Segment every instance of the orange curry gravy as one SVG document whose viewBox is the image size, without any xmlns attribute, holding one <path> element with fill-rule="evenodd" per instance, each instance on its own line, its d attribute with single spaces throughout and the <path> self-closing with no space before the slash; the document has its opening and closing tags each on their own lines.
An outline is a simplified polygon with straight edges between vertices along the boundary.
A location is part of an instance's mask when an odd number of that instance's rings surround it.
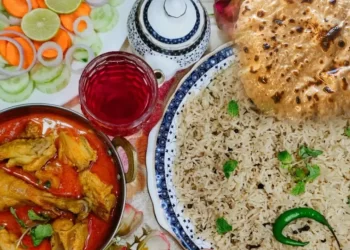
<svg viewBox="0 0 350 250">
<path fill-rule="evenodd" d="M 78 122 L 59 116 L 51 114 L 44 114 L 33 114 L 8 121 L 0 125 L 0 145 L 6 142 L 16 139 L 24 130 L 29 121 L 33 121 L 42 125 L 43 131 L 45 135 L 55 130 L 59 131 L 64 130 L 76 135 L 83 135 L 89 141 L 90 145 L 97 153 L 97 160 L 90 167 L 90 171 L 95 174 L 105 183 L 113 186 L 113 192 L 117 197 L 120 190 L 120 185 L 117 179 L 117 170 L 114 165 L 112 157 L 109 155 L 108 150 L 104 144 L 93 131 Z M 78 174 L 73 167 L 61 164 L 58 160 L 56 156 L 47 163 L 56 164 L 61 165 L 61 173 L 58 173 L 60 177 L 60 184 L 58 188 L 49 188 L 43 183 L 39 183 L 38 179 L 32 174 L 23 170 L 19 167 L 7 168 L 4 162 L 0 163 L 0 167 L 10 174 L 27 182 L 36 187 L 58 196 L 73 198 L 82 198 L 82 188 L 79 182 Z M 97 250 L 105 243 L 108 238 L 113 223 L 111 223 L 115 214 L 115 208 L 111 213 L 109 221 L 104 221 L 91 212 L 88 217 L 88 224 L 89 234 L 85 244 L 85 250 Z M 0 212 L 0 225 L 5 225 L 8 231 L 19 236 L 21 235 L 21 228 L 9 211 Z M 50 240 L 44 240 L 40 246 L 34 248 L 30 236 L 25 236 L 23 242 L 31 250 L 47 250 L 51 249 Z M 37 212 L 41 211 L 39 207 L 33 206 L 16 207 L 16 212 L 19 218 L 24 221 L 28 220 L 27 214 L 28 210 L 32 209 Z M 62 213 L 62 216 L 67 217 L 70 213 Z"/>
</svg>

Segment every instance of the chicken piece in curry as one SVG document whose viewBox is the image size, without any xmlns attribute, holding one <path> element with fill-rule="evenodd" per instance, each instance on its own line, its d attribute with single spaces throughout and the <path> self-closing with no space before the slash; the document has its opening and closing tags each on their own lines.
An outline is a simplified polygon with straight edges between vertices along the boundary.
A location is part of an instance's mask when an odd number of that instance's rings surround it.
<svg viewBox="0 0 350 250">
<path fill-rule="evenodd" d="M 33 250 L 38 246 L 42 250 L 95 250 L 100 249 L 111 235 L 112 220 L 115 213 L 115 208 L 118 198 L 119 185 L 116 170 L 112 159 L 104 145 L 94 133 L 87 128 L 75 122 L 59 116 L 47 115 L 28 115 L 25 119 L 15 119 L 0 126 L 0 131 L 6 131 L 0 137 L 0 250 L 24 249 Z M 14 124 L 12 133 L 16 134 L 9 139 L 11 124 Z M 18 132 L 18 122 L 24 128 Z M 46 124 L 49 116 L 50 126 Z"/>
</svg>

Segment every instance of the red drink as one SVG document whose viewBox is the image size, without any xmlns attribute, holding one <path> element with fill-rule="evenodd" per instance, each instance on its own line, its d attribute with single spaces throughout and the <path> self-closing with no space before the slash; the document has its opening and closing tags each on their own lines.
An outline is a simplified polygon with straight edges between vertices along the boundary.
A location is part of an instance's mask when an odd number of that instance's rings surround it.
<svg viewBox="0 0 350 250">
<path fill-rule="evenodd" d="M 125 52 L 109 52 L 98 57 L 91 61 L 84 71 L 80 80 L 80 96 L 83 113 L 94 125 L 104 132 L 112 136 L 120 135 L 124 136 L 132 134 L 138 131 L 151 114 L 155 106 L 158 95 L 157 81 L 151 68 L 142 60 L 136 56 Z"/>
</svg>

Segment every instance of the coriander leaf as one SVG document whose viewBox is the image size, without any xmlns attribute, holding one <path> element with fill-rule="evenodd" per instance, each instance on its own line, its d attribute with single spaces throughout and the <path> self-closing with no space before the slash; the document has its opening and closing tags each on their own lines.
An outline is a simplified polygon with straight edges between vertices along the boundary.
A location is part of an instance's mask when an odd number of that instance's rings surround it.
<svg viewBox="0 0 350 250">
<path fill-rule="evenodd" d="M 350 127 L 347 127 L 345 130 L 345 135 L 348 137 L 350 137 Z"/>
<path fill-rule="evenodd" d="M 305 182 L 301 181 L 299 181 L 293 189 L 292 188 L 291 194 L 295 196 L 297 196 L 303 194 L 305 191 Z"/>
<path fill-rule="evenodd" d="M 47 181 L 43 184 L 45 188 L 50 189 L 51 187 L 51 182 L 49 181 Z"/>
<path fill-rule="evenodd" d="M 295 181 L 304 181 L 306 179 L 307 175 L 304 170 L 303 168 L 295 168 L 295 173 L 294 171 L 293 177 Z"/>
<path fill-rule="evenodd" d="M 16 213 L 16 210 L 12 207 L 10 207 L 10 211 L 11 213 L 15 218 L 18 224 L 23 228 L 27 228 L 27 227 L 23 220 L 19 219 Z"/>
<path fill-rule="evenodd" d="M 293 162 L 293 159 L 291 154 L 287 151 L 281 151 L 283 152 L 279 152 L 277 158 L 278 156 L 278 160 L 284 165 L 287 165 Z"/>
<path fill-rule="evenodd" d="M 308 158 L 309 157 L 314 157 L 314 158 L 324 153 L 322 152 L 324 151 L 319 150 L 315 150 L 311 149 L 306 146 L 302 145 L 304 146 L 301 146 L 298 153 L 301 158 L 304 159 Z"/>
<path fill-rule="evenodd" d="M 223 217 L 216 219 L 216 227 L 218 234 L 223 235 L 231 231 L 232 231 L 232 226 L 229 224 L 228 223 Z"/>
<path fill-rule="evenodd" d="M 0 225 L 0 230 L 5 229 L 5 225 Z"/>
<path fill-rule="evenodd" d="M 229 160 L 224 164 L 223 169 L 224 173 L 226 178 L 229 178 L 232 172 L 234 172 L 238 165 L 238 162 L 235 160 Z"/>
<path fill-rule="evenodd" d="M 307 179 L 308 182 L 313 182 L 319 175 L 320 177 L 320 167 L 317 165 L 313 165 L 307 164 L 307 168 L 309 171 L 309 173 Z"/>
<path fill-rule="evenodd" d="M 30 231 L 30 233 L 34 246 L 39 246 L 44 239 L 52 236 L 53 232 L 52 226 L 50 224 L 47 224 L 43 225 L 39 225 L 34 228 Z"/>
<path fill-rule="evenodd" d="M 289 169 L 290 168 L 290 164 L 281 164 L 281 168 L 284 169 Z"/>
<path fill-rule="evenodd" d="M 239 115 L 239 106 L 237 102 L 233 100 L 231 100 L 228 105 L 228 112 L 231 116 L 235 117 Z"/>
<path fill-rule="evenodd" d="M 36 214 L 34 210 L 29 210 L 28 212 L 28 216 L 30 220 L 35 221 L 46 221 L 47 219 L 37 214 Z"/>
</svg>

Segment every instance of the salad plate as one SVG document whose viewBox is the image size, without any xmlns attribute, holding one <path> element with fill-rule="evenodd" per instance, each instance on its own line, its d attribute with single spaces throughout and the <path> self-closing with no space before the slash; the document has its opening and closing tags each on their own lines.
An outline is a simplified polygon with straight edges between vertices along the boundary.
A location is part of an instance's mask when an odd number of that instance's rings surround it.
<svg viewBox="0 0 350 250">
<path fill-rule="evenodd" d="M 74 98 L 78 96 L 78 88 L 80 76 L 82 74 L 72 72 L 70 80 L 67 86 L 59 92 L 51 94 L 46 94 L 39 91 L 35 89 L 29 98 L 24 101 L 14 103 L 6 102 L 0 99 L 0 110 L 8 108 L 15 105 L 33 103 L 37 103 L 59 105 L 63 105 L 69 102 Z M 128 15 L 135 1 L 136 0 L 125 0 L 121 5 L 115 7 L 119 16 L 119 20 L 117 24 L 111 31 L 104 33 L 98 33 L 98 35 L 101 39 L 103 43 L 103 46 L 100 54 L 111 51 L 116 51 L 120 50 L 127 36 L 127 21 Z"/>
<path fill-rule="evenodd" d="M 177 130 L 176 125 L 185 103 L 189 100 L 191 96 L 198 94 L 209 85 L 214 77 L 221 72 L 237 61 L 236 51 L 231 42 L 220 47 L 216 50 L 199 61 L 193 69 L 181 82 L 167 106 L 162 120 L 150 133 L 147 152 L 147 158 L 148 186 L 157 219 L 161 226 L 175 237 L 185 248 L 190 250 L 205 249 L 212 249 L 212 244 L 194 233 L 194 228 L 190 218 L 185 217 L 183 204 L 178 201 L 172 180 L 176 151 Z"/>
</svg>

